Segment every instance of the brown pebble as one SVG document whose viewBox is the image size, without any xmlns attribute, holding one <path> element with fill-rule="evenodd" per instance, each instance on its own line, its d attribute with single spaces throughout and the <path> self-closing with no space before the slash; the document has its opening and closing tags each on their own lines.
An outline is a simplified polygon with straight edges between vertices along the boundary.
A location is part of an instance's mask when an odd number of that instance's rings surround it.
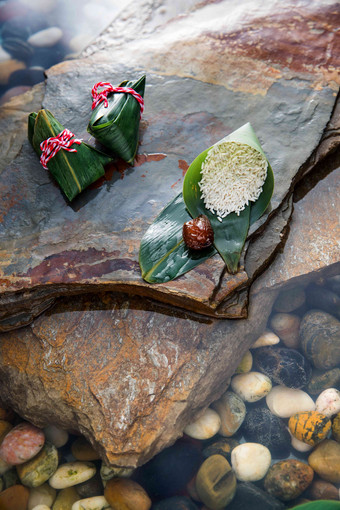
<svg viewBox="0 0 340 510">
<path fill-rule="evenodd" d="M 269 470 L 264 481 L 264 486 L 266 491 L 273 496 L 283 501 L 289 501 L 299 497 L 302 493 L 312 482 L 314 474 L 313 469 L 308 465 L 298 460 L 292 459 L 289 459 L 275 463 Z"/>
<path fill-rule="evenodd" d="M 104 495 L 106 499 L 111 506 L 113 510 L 149 510 L 151 507 L 151 501 L 145 490 L 136 482 L 130 479 L 116 478 L 112 478 L 107 483 L 104 491 Z"/>
<path fill-rule="evenodd" d="M 12 423 L 16 415 L 12 409 L 3 407 L 0 407 L 0 420 L 4 420 Z"/>
<path fill-rule="evenodd" d="M 13 427 L 9 422 L 4 420 L 0 420 L 0 444 L 6 435 Z"/>
<path fill-rule="evenodd" d="M 14 485 L 0 493 L 0 510 L 25 510 L 27 509 L 29 494 L 29 489 L 21 485 Z"/>
<path fill-rule="evenodd" d="M 320 477 L 325 480 L 334 483 L 340 483 L 340 444 L 334 440 L 326 439 L 315 448 L 309 456 L 308 459 L 309 464 Z"/>
<path fill-rule="evenodd" d="M 100 459 L 100 455 L 96 452 L 92 446 L 86 439 L 82 437 L 78 437 L 71 445 L 71 450 L 72 454 L 77 460 L 82 461 L 92 461 Z"/>
<path fill-rule="evenodd" d="M 332 434 L 334 439 L 338 442 L 340 442 L 340 411 L 334 418 L 332 424 Z"/>
<path fill-rule="evenodd" d="M 329 482 L 322 480 L 317 479 L 313 480 L 312 484 L 308 487 L 307 494 L 310 499 L 315 500 L 323 499 L 330 500 L 339 500 L 339 490 L 336 486 Z"/>
</svg>

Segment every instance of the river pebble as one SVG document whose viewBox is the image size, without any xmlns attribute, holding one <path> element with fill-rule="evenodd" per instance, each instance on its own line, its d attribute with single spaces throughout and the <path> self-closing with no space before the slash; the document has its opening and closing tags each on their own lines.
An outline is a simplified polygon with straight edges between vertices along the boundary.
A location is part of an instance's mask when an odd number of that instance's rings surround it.
<svg viewBox="0 0 340 510">
<path fill-rule="evenodd" d="M 16 71 L 21 69 L 25 69 L 26 66 L 25 63 L 14 59 L 9 59 L 11 60 L 1 61 L 0 64 L 0 85 L 4 85 L 8 84 L 11 75 Z"/>
<path fill-rule="evenodd" d="M 298 460 L 292 459 L 281 461 L 271 466 L 265 478 L 264 483 L 265 491 L 283 501 L 289 501 L 299 497 L 311 483 L 313 479 L 314 473 L 312 468 L 306 464 Z"/>
<path fill-rule="evenodd" d="M 32 509 L 35 510 L 50 510 L 52 509 L 48 506 L 44 504 L 40 504 L 36 506 Z"/>
<path fill-rule="evenodd" d="M 316 447 L 308 457 L 308 461 L 313 470 L 324 480 L 334 483 L 340 483 L 340 444 L 332 439 L 325 439 Z"/>
<path fill-rule="evenodd" d="M 52 510 L 71 510 L 74 503 L 79 500 L 79 496 L 75 488 L 76 487 L 69 487 L 58 491 L 57 496 L 55 500 L 53 505 Z"/>
<path fill-rule="evenodd" d="M 302 453 L 305 453 L 311 451 L 313 448 L 313 446 L 306 443 L 302 441 L 297 439 L 290 431 L 289 429 L 288 429 L 291 439 L 291 446 L 296 450 Z"/>
<path fill-rule="evenodd" d="M 17 466 L 17 473 L 23 485 L 30 487 L 36 487 L 43 484 L 45 482 L 54 474 L 58 466 L 58 452 L 55 446 L 47 440 L 40 452 L 31 460 L 23 464 Z"/>
<path fill-rule="evenodd" d="M 16 465 L 26 462 L 35 456 L 42 448 L 45 441 L 45 437 L 42 430 L 27 422 L 22 422 L 11 430 L 4 438 L 0 446 L 0 456 L 7 464 Z"/>
<path fill-rule="evenodd" d="M 0 493 L 0 510 L 23 510 L 27 508 L 29 495 L 29 489 L 21 485 L 15 485 L 5 490 Z"/>
<path fill-rule="evenodd" d="M 109 466 L 102 462 L 100 470 L 100 474 L 102 481 L 106 481 L 114 477 L 130 477 L 134 471 L 134 469 L 132 468 L 128 468 L 113 466 Z"/>
<path fill-rule="evenodd" d="M 75 502 L 72 506 L 72 510 L 102 510 L 107 509 L 111 506 L 110 505 L 104 496 L 98 496 L 94 497 L 86 498 Z M 141 509 L 142 510 L 142 506 Z"/>
<path fill-rule="evenodd" d="M 276 333 L 285 345 L 286 347 L 296 349 L 299 345 L 299 340 L 300 318 L 296 315 L 284 313 L 278 313 L 273 315 L 270 324 L 275 333 Z"/>
<path fill-rule="evenodd" d="M 44 483 L 38 487 L 31 488 L 29 495 L 28 504 L 28 510 L 32 510 L 35 506 L 43 504 L 51 508 L 56 498 L 56 490 L 51 487 L 48 483 Z"/>
<path fill-rule="evenodd" d="M 289 418 L 288 426 L 290 431 L 297 439 L 306 443 L 312 446 L 314 446 L 324 440 L 327 436 L 331 428 L 331 421 L 327 416 L 315 411 L 311 411 L 309 412 L 297 413 Z"/>
<path fill-rule="evenodd" d="M 196 420 L 185 427 L 184 433 L 193 438 L 202 440 L 209 439 L 215 435 L 219 430 L 221 426 L 221 421 L 220 417 L 216 411 L 208 407 L 201 416 Z"/>
<path fill-rule="evenodd" d="M 27 42 L 34 47 L 52 47 L 62 39 L 63 35 L 63 31 L 58 27 L 50 27 L 40 31 L 32 35 L 28 38 Z"/>
<path fill-rule="evenodd" d="M 129 510 L 149 510 L 151 507 L 151 500 L 143 487 L 133 480 L 121 478 L 113 478 L 108 481 L 103 494 L 113 510 L 120 510 L 123 508 L 129 508 Z"/>
<path fill-rule="evenodd" d="M 96 474 L 96 469 L 95 465 L 89 462 L 81 462 L 70 462 L 60 465 L 58 468 L 49 480 L 49 484 L 56 489 L 62 489 L 76 485 L 89 479 Z"/>
<path fill-rule="evenodd" d="M 12 424 L 4 420 L 0 420 L 0 443 L 2 442 L 4 438 L 13 427 Z"/>
<path fill-rule="evenodd" d="M 307 302 L 310 308 L 318 309 L 339 317 L 340 313 L 340 298 L 334 291 L 330 290 L 325 287 L 315 284 L 310 284 L 307 290 Z"/>
<path fill-rule="evenodd" d="M 250 371 L 252 367 L 253 362 L 253 358 L 251 353 L 248 349 L 246 352 L 237 368 L 236 367 L 235 374 L 237 374 L 246 373 Z"/>
<path fill-rule="evenodd" d="M 305 291 L 303 287 L 293 287 L 295 288 L 288 289 L 281 292 L 274 303 L 273 308 L 275 311 L 280 312 L 288 313 L 296 310 L 304 304 L 306 300 L 306 296 Z"/>
<path fill-rule="evenodd" d="M 53 425 L 49 425 L 43 429 L 46 439 L 52 443 L 57 448 L 64 446 L 67 442 L 69 438 L 69 436 L 68 432 Z"/>
<path fill-rule="evenodd" d="M 198 472 L 196 478 L 196 490 L 202 502 L 212 510 L 218 510 L 223 508 L 228 505 L 234 496 L 236 491 L 236 480 L 235 475 L 228 461 L 222 455 L 214 455 L 205 459 Z"/>
<path fill-rule="evenodd" d="M 221 398 L 213 403 L 212 407 L 219 415 L 221 423 L 218 433 L 225 437 L 233 436 L 240 427 L 246 415 L 246 406 L 240 396 L 233 392 L 229 391 L 223 394 Z"/>
<path fill-rule="evenodd" d="M 265 347 L 254 350 L 254 361 L 258 369 L 269 377 L 278 384 L 293 388 L 299 389 L 309 383 L 312 371 L 311 366 L 305 357 L 298 350 L 276 347 Z"/>
<path fill-rule="evenodd" d="M 2 475 L 8 471 L 12 468 L 12 465 L 11 465 L 7 463 L 2 459 L 0 457 L 0 475 Z"/>
<path fill-rule="evenodd" d="M 244 374 L 239 374 L 233 377 L 231 381 L 231 387 L 234 392 L 241 397 L 244 401 L 249 402 L 255 402 L 265 397 L 270 391 L 272 387 L 271 379 L 265 375 L 259 372 L 253 371 Z"/>
<path fill-rule="evenodd" d="M 271 412 L 275 415 L 282 418 L 288 418 L 299 412 L 310 411 L 315 411 L 315 404 L 312 398 L 304 391 L 300 389 L 288 388 L 285 386 L 279 385 L 273 387 L 269 394 L 266 397 L 266 403 Z"/>
<path fill-rule="evenodd" d="M 339 500 L 339 490 L 336 486 L 331 483 L 324 480 L 314 479 L 310 486 L 309 486 L 307 491 L 307 495 L 310 499 L 315 500 L 323 499 L 330 500 Z"/>
<path fill-rule="evenodd" d="M 7 471 L 2 475 L 2 479 L 4 487 L 4 489 L 8 488 L 14 485 L 20 484 L 20 480 L 17 471 L 16 467 L 13 467 Z"/>
<path fill-rule="evenodd" d="M 251 347 L 251 349 L 255 349 L 261 347 L 275 345 L 279 343 L 280 342 L 280 338 L 276 334 L 269 330 L 265 330 L 263 334 L 259 337 Z"/>
<path fill-rule="evenodd" d="M 99 472 L 97 472 L 93 477 L 86 481 L 76 485 L 76 489 L 80 497 L 84 499 L 102 495 L 104 492 L 104 485 L 101 477 Z"/>
<path fill-rule="evenodd" d="M 316 411 L 317 411 L 329 417 L 330 417 L 340 412 L 340 391 L 335 388 L 328 388 L 321 393 L 318 397 L 316 401 Z"/>
<path fill-rule="evenodd" d="M 232 502 L 228 505 L 227 510 L 249 510 L 251 507 L 251 510 L 283 510 L 286 508 L 283 503 L 251 482 L 238 482 L 237 487 L 236 494 Z"/>
<path fill-rule="evenodd" d="M 98 453 L 87 440 L 83 437 L 79 437 L 71 444 L 71 450 L 72 454 L 77 460 L 82 461 L 88 461 L 99 460 L 100 458 Z"/>
<path fill-rule="evenodd" d="M 300 346 L 305 355 L 316 368 L 323 369 L 330 369 L 339 367 L 340 363 L 340 321 L 331 315 L 325 312 L 317 310 L 311 310 L 304 315 L 301 322 L 300 331 Z"/>
<path fill-rule="evenodd" d="M 340 442 L 340 411 L 334 418 L 332 424 L 332 433 L 333 437 L 336 441 Z"/>
<path fill-rule="evenodd" d="M 156 503 L 152 506 L 152 510 L 198 510 L 198 506 L 188 498 L 184 496 L 173 496 L 175 497 L 168 498 Z"/>
<path fill-rule="evenodd" d="M 308 384 L 307 389 L 309 393 L 314 394 L 318 394 L 324 390 L 330 387 L 335 387 L 340 385 L 340 368 L 337 367 L 332 369 L 323 371 L 316 369 L 313 370 L 311 379 Z"/>
<path fill-rule="evenodd" d="M 266 475 L 271 463 L 271 455 L 269 449 L 261 444 L 248 442 L 250 443 L 242 443 L 231 451 L 231 461 L 232 467 L 238 480 L 243 481 L 248 481 L 252 482 L 260 480 Z"/>
<path fill-rule="evenodd" d="M 235 447 L 239 445 L 239 442 L 234 438 L 224 438 L 215 441 L 207 446 L 202 450 L 202 454 L 203 458 L 208 458 L 209 456 L 218 454 L 224 456 L 230 463 L 231 459 L 231 452 Z"/>
<path fill-rule="evenodd" d="M 242 425 L 242 430 L 245 440 L 250 443 L 259 443 L 267 447 L 273 456 L 278 457 L 287 454 L 287 445 L 289 445 L 290 439 L 290 435 L 283 421 L 278 417 L 274 415 L 266 408 L 256 408 L 258 409 L 253 409 L 248 412 Z"/>
</svg>

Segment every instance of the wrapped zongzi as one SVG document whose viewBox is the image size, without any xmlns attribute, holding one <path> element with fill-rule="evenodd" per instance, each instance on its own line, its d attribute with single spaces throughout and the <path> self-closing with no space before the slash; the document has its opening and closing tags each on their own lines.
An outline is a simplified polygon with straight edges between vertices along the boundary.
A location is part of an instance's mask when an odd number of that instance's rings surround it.
<svg viewBox="0 0 340 510">
<path fill-rule="evenodd" d="M 137 151 L 139 135 L 139 128 L 140 118 L 144 108 L 144 103 L 143 99 L 145 87 L 145 76 L 142 77 L 136 81 L 124 81 L 117 88 L 108 82 L 100 82 L 94 85 L 92 92 L 93 102 L 92 106 L 93 112 L 87 129 L 89 133 L 107 148 L 132 165 Z"/>
<path fill-rule="evenodd" d="M 88 186 L 99 178 L 105 174 L 104 166 L 112 159 L 88 145 L 75 137 L 73 133 L 61 125 L 48 110 L 41 109 L 38 113 L 34 112 L 29 115 L 28 122 L 28 138 L 34 149 L 40 157 L 40 161 L 44 168 L 49 170 L 66 196 L 70 201 Z"/>
</svg>

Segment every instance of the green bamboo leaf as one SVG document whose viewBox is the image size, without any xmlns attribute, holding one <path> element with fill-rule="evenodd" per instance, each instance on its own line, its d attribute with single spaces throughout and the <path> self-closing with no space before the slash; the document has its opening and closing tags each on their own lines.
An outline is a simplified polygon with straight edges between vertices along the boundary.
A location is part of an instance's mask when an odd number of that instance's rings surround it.
<svg viewBox="0 0 340 510">
<path fill-rule="evenodd" d="M 208 217 L 212 225 L 215 237 L 214 244 L 227 266 L 229 272 L 234 273 L 237 271 L 239 261 L 248 232 L 250 224 L 254 223 L 263 213 L 268 206 L 272 195 L 274 182 L 273 173 L 269 163 L 268 166 L 267 177 L 263 187 L 263 190 L 257 201 L 249 205 L 238 215 L 235 213 L 228 214 L 222 221 L 218 220 L 216 215 L 207 210 L 202 199 L 199 184 L 201 177 L 201 167 L 203 162 L 206 158 L 210 147 L 198 155 L 189 167 L 184 180 L 183 187 L 183 198 L 188 210 L 193 218 L 203 213 Z M 247 144 L 263 154 L 264 154 L 259 142 L 250 124 L 248 123 L 243 126 L 218 142 L 231 141 Z"/>
<path fill-rule="evenodd" d="M 75 146 L 77 152 L 68 152 L 62 149 L 47 163 L 47 167 L 67 197 L 71 201 L 78 194 L 88 186 L 99 178 L 105 174 L 104 165 L 109 162 L 111 158 L 84 143 Z M 48 138 L 58 135 L 64 128 L 54 117 L 48 110 L 41 110 L 37 113 L 31 113 L 28 118 L 28 136 L 29 140 L 39 157 L 41 154 L 40 143 Z"/>
<path fill-rule="evenodd" d="M 206 260 L 216 253 L 215 247 L 210 247 L 204 250 L 196 252 L 187 248 L 182 239 L 182 230 L 183 224 L 192 218 L 187 212 L 181 192 L 166 206 L 146 232 L 141 242 L 139 256 L 139 261 L 143 279 L 150 283 L 163 283 L 171 280 L 183 274 L 192 269 Z"/>
<path fill-rule="evenodd" d="M 340 503 L 339 501 L 327 500 L 317 500 L 319 501 L 314 501 L 295 506 L 292 508 L 299 510 L 339 510 L 340 508 Z"/>
<path fill-rule="evenodd" d="M 123 159 L 129 163 L 133 163 L 138 148 L 140 113 L 140 107 L 138 102 L 131 94 L 119 93 L 112 93 L 107 96 L 108 104 L 106 109 L 103 101 L 94 110 L 92 114 L 87 128 L 88 132 L 102 144 Z M 143 97 L 145 89 L 145 82 L 146 78 L 145 75 L 135 81 L 124 81 L 119 86 L 132 88 Z"/>
</svg>

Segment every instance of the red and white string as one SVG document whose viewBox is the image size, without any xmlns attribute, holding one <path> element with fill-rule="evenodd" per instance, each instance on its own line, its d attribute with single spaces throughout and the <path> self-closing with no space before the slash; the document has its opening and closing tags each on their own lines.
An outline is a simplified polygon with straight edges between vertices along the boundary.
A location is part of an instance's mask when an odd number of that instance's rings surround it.
<svg viewBox="0 0 340 510">
<path fill-rule="evenodd" d="M 93 110 L 99 104 L 104 101 L 104 108 L 108 107 L 107 95 L 111 93 L 127 93 L 132 95 L 138 102 L 140 106 L 140 115 L 142 115 L 144 108 L 144 100 L 142 96 L 133 89 L 128 87 L 114 87 L 111 83 L 107 82 L 98 82 L 93 86 L 92 91 L 92 95 L 93 99 L 92 108 Z M 98 90 L 99 87 L 103 89 L 99 93 Z"/>
<path fill-rule="evenodd" d="M 76 138 L 72 139 L 75 135 L 67 129 L 65 129 L 55 137 L 51 137 L 41 142 L 40 147 L 42 153 L 40 157 L 40 161 L 43 167 L 47 170 L 47 164 L 56 154 L 61 148 L 69 152 L 77 152 L 76 148 L 70 148 L 74 144 L 80 145 L 82 142 L 82 140 Z"/>
</svg>

